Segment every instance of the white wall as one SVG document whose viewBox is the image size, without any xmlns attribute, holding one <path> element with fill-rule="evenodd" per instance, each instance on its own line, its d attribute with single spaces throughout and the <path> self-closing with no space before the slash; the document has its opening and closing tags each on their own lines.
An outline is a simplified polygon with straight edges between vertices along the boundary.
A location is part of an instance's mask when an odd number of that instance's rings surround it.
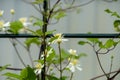
<svg viewBox="0 0 120 80">
<path fill-rule="evenodd" d="M 119 11 L 120 5 L 120 1 L 111 3 L 104 2 L 103 0 L 95 0 L 95 1 L 85 6 L 81 7 L 80 8 L 80 13 L 78 14 L 75 12 L 68 13 L 67 17 L 62 19 L 61 18 L 60 22 L 54 25 L 49 26 L 48 29 L 50 30 L 54 29 L 53 28 L 57 30 L 57 32 L 68 33 L 85 33 L 89 32 L 96 33 L 113 33 L 115 32 L 113 28 L 113 22 L 115 18 L 112 17 L 108 14 L 103 11 L 108 8 L 119 13 L 120 13 L 120 9 Z M 69 41 L 63 44 L 66 49 L 70 49 L 71 48 L 75 49 L 79 52 L 86 52 L 88 56 L 86 58 L 82 58 L 80 62 L 83 69 L 83 71 L 79 72 L 77 72 L 75 73 L 80 75 L 78 76 L 76 76 L 74 80 L 88 80 L 98 75 L 102 74 L 101 70 L 99 68 L 95 54 L 90 46 L 79 46 L 77 43 L 77 42 L 82 39 L 69 39 Z M 12 8 L 16 10 L 16 14 L 15 17 L 17 20 L 17 18 L 26 16 L 35 15 L 39 16 L 39 13 L 31 6 L 22 2 L 21 0 L 9 0 L 11 1 L 5 0 L 0 0 L 0 9 L 6 10 L 5 11 L 5 15 L 6 19 L 10 19 L 11 18 L 9 12 L 10 9 Z M 8 39 L 1 39 L 0 37 L 0 65 L 11 64 L 12 64 L 12 67 L 20 67 L 22 66 L 17 56 L 14 51 L 13 47 L 11 47 L 11 45 Z M 110 55 L 115 55 L 115 58 L 114 65 L 113 69 L 118 69 L 119 66 L 120 68 L 120 54 L 119 56 L 120 51 L 119 50 L 120 46 L 119 46 L 113 51 L 112 51 Z M 110 57 L 109 55 L 105 55 L 104 59 L 103 57 L 102 59 L 104 67 L 107 71 L 110 61 Z M 30 63 L 29 59 L 24 56 L 26 55 L 27 57 L 26 51 L 24 51 L 21 47 L 20 49 L 21 55 L 24 59 L 25 57 L 25 62 L 29 64 Z M 35 46 L 34 46 L 31 53 L 34 57 L 34 59 L 37 57 L 39 50 L 40 49 Z M 77 0 L 77 2 L 81 4 L 91 0 Z M 119 77 L 114 80 L 119 80 L 120 78 L 120 76 L 117 76 Z M 97 80 L 106 80 L 101 78 Z M 1 79 L 2 79 L 1 75 L 0 78 Z M 20 45 L 17 46 L 20 47 Z M 21 41 L 23 40 L 22 38 Z"/>
</svg>

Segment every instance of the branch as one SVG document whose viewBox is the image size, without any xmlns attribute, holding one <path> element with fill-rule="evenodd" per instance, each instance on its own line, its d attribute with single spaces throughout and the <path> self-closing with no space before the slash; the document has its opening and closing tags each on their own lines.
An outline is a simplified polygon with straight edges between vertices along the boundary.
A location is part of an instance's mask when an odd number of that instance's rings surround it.
<svg viewBox="0 0 120 80">
<path fill-rule="evenodd" d="M 87 5 L 93 2 L 94 1 L 96 0 L 91 0 L 87 2 L 82 4 L 69 7 L 64 9 L 60 9 L 53 12 L 56 13 L 62 11 L 66 11 L 80 7 Z"/>
<path fill-rule="evenodd" d="M 120 73 L 120 69 L 117 70 L 109 73 L 105 73 L 108 75 L 112 74 L 118 72 L 116 73 Z M 94 80 L 101 77 L 105 76 L 103 73 L 102 75 L 95 77 L 89 80 Z"/>
<path fill-rule="evenodd" d="M 7 67 L 6 69 L 11 70 L 19 71 L 23 69 L 21 68 L 11 68 Z M 1 66 L 0 66 L 1 69 L 3 67 Z"/>
</svg>

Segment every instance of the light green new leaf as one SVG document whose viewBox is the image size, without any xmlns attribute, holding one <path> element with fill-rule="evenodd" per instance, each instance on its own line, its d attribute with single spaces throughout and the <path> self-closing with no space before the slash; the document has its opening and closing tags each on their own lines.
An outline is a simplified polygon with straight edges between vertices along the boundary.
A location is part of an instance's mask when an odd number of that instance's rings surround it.
<svg viewBox="0 0 120 80">
<path fill-rule="evenodd" d="M 32 45 L 31 44 L 41 45 L 39 44 L 41 43 L 39 39 L 40 38 L 27 38 L 25 42 L 24 42 L 28 48 Z"/>
<path fill-rule="evenodd" d="M 55 19 L 59 20 L 60 19 L 66 16 L 65 12 L 63 11 L 58 12 L 55 16 Z"/>
<path fill-rule="evenodd" d="M 93 43 L 99 43 L 100 42 L 98 38 L 88 38 L 87 40 Z"/>
<path fill-rule="evenodd" d="M 10 31 L 14 34 L 18 34 L 19 31 L 22 27 L 23 29 L 23 24 L 19 21 L 13 21 L 15 22 L 11 22 L 10 25 Z"/>
<path fill-rule="evenodd" d="M 36 26 L 40 26 L 41 28 L 44 24 L 45 23 L 41 20 L 37 20 L 33 25 Z"/>
<path fill-rule="evenodd" d="M 35 1 L 31 3 L 35 4 L 39 4 L 43 3 L 44 0 L 35 0 Z"/>
<path fill-rule="evenodd" d="M 3 66 L 0 68 L 0 72 L 4 70 L 9 66 L 10 66 L 10 64 L 6 64 L 8 65 Z"/>
<path fill-rule="evenodd" d="M 110 40 L 107 40 L 104 46 L 106 47 L 104 48 L 108 48 L 107 49 L 113 46 L 114 46 L 114 41 L 112 39 L 108 39 Z"/>
</svg>

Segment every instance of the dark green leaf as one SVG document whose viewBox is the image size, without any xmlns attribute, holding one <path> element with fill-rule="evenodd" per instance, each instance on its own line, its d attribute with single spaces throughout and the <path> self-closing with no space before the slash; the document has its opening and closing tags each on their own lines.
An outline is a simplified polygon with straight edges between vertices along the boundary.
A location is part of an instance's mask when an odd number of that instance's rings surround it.
<svg viewBox="0 0 120 80">
<path fill-rule="evenodd" d="M 22 70 L 20 74 L 21 74 L 21 78 L 24 80 L 36 80 L 36 76 L 33 69 L 28 66 L 27 68 L 26 66 L 26 68 Z"/>
<path fill-rule="evenodd" d="M 79 45 L 83 45 L 87 43 L 88 42 L 83 41 L 79 41 L 78 43 Z"/>
<path fill-rule="evenodd" d="M 106 9 L 105 12 L 110 13 L 112 13 L 112 11 L 108 9 Z"/>
</svg>

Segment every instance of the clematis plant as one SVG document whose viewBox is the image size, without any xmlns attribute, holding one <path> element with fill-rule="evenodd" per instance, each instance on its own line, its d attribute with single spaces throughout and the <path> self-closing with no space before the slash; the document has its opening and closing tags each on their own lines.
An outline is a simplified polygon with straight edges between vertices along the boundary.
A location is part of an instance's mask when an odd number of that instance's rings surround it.
<svg viewBox="0 0 120 80">
<path fill-rule="evenodd" d="M 58 21 L 62 18 L 66 16 L 66 13 L 62 9 L 60 6 L 61 5 L 61 1 L 59 0 L 55 1 L 56 3 L 52 6 L 54 7 L 48 7 L 50 0 L 36 0 L 32 2 L 30 2 L 24 1 L 33 5 L 38 12 L 38 7 L 35 6 L 36 5 L 40 6 L 44 5 L 43 10 L 41 8 L 39 12 L 42 14 L 43 18 L 43 20 L 36 17 L 37 16 L 26 17 L 22 17 L 18 19 L 14 20 L 15 19 L 11 19 L 11 21 L 4 21 L 3 15 L 5 14 L 4 10 L 0 10 L 0 29 L 2 33 L 9 34 L 15 34 L 13 35 L 22 34 L 29 34 L 34 36 L 38 36 L 39 37 L 28 38 L 24 40 L 24 42 L 19 41 L 17 38 L 15 38 L 9 39 L 13 46 L 20 61 L 23 66 L 21 69 L 13 68 L 11 69 L 14 70 L 20 70 L 20 73 L 16 74 L 17 73 L 7 72 L 2 75 L 5 76 L 9 79 L 12 80 L 12 79 L 23 80 L 70 80 L 68 79 L 72 80 L 73 79 L 73 75 L 76 70 L 74 69 L 78 69 L 80 72 L 82 69 L 79 63 L 81 56 L 87 56 L 83 53 L 79 54 L 78 55 L 76 50 L 71 49 L 68 51 L 67 49 L 67 51 L 61 48 L 61 46 L 64 41 L 68 41 L 68 39 L 65 39 L 63 34 L 61 33 L 57 33 L 57 31 L 55 30 L 51 31 L 47 31 L 47 27 L 50 23 L 52 19 Z M 20 54 L 16 45 L 19 44 L 28 52 L 28 54 L 31 64 L 26 64 Z M 38 59 L 33 59 L 33 57 L 31 55 L 31 48 L 32 44 L 34 44 L 41 48 L 39 54 Z M 10 13 L 13 18 L 16 13 L 14 9 L 12 9 L 11 8 Z M 8 68 L 8 65 L 4 65 L 6 66 L 1 67 L 1 71 L 5 69 L 10 69 L 12 68 Z M 68 72 L 72 73 L 68 76 L 69 75 L 62 75 L 67 72 Z M 53 45 L 58 46 L 58 49 L 54 49 Z M 70 7 L 74 4 L 72 3 L 69 7 Z M 49 38 L 46 37 L 50 34 Z M 34 29 L 33 31 L 33 26 L 35 26 Z M 51 35 L 52 33 L 53 35 Z M 63 5 L 63 2 L 62 3 Z M 68 9 L 68 6 L 67 7 Z"/>
</svg>

